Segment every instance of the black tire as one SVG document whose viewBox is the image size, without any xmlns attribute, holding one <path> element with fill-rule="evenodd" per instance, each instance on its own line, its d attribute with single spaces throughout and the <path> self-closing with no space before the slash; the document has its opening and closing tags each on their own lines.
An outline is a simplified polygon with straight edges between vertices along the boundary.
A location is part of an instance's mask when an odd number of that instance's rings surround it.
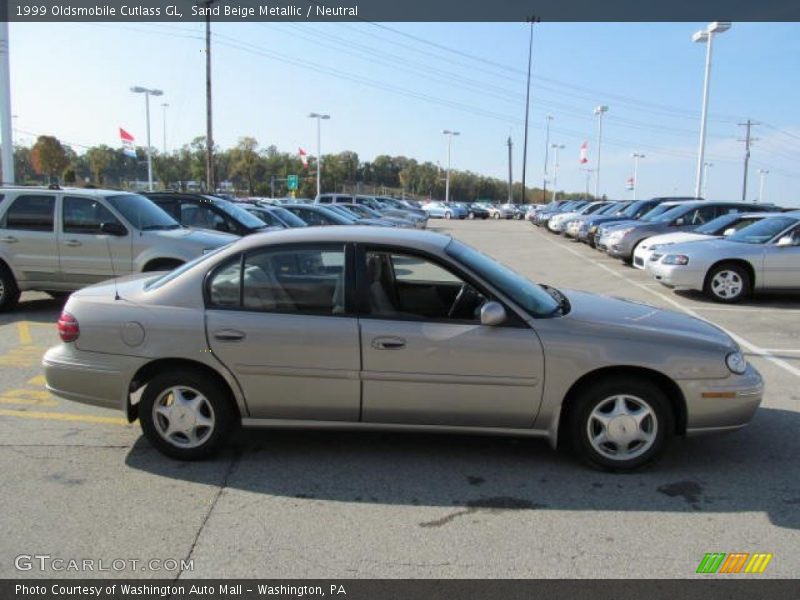
<svg viewBox="0 0 800 600">
<path fill-rule="evenodd" d="M 174 371 L 157 375 L 147 384 L 140 403 L 138 413 L 144 435 L 153 446 L 167 456 L 181 460 L 198 460 L 212 456 L 229 440 L 238 422 L 238 416 L 229 390 L 215 379 L 202 371 L 190 369 L 179 369 Z M 213 419 L 213 427 L 202 427 L 203 433 L 199 436 L 203 442 L 193 447 L 184 447 L 177 441 L 170 441 L 160 432 L 170 420 L 160 416 L 157 424 L 154 406 L 169 389 L 174 387 L 185 387 L 200 393 L 207 401 L 211 410 L 205 412 L 205 416 L 211 415 Z M 195 430 L 202 428 L 198 425 Z"/>
<path fill-rule="evenodd" d="M 0 266 L 0 312 L 7 312 L 13 310 L 17 304 L 21 293 L 18 287 L 12 272 L 6 265 L 2 264 Z"/>
<path fill-rule="evenodd" d="M 450 211 L 445 211 L 444 216 L 444 218 L 448 220 L 452 218 L 452 215 Z"/>
<path fill-rule="evenodd" d="M 717 302 L 724 303 L 735 303 L 740 301 L 750 295 L 752 291 L 752 283 L 750 275 L 746 268 L 740 265 L 733 263 L 722 263 L 710 269 L 705 279 L 704 286 L 704 292 L 708 297 Z M 724 275 L 726 272 L 730 278 L 731 286 L 726 288 L 719 287 L 717 283 L 719 277 Z"/>
<path fill-rule="evenodd" d="M 584 461 L 593 467 L 605 470 L 621 472 L 634 470 L 654 461 L 661 455 L 674 431 L 674 415 L 668 399 L 662 390 L 643 378 L 621 376 L 602 380 L 585 388 L 576 400 L 569 413 L 567 445 Z M 627 410 L 634 408 L 641 410 L 646 406 L 650 414 L 643 419 L 643 429 L 651 428 L 652 440 L 648 442 L 635 440 L 627 443 L 626 448 L 632 453 L 630 458 L 614 458 L 613 454 L 620 451 L 621 446 L 612 441 L 596 444 L 601 450 L 597 449 L 590 439 L 590 430 L 599 435 L 604 427 L 593 416 L 594 409 L 600 409 L 599 413 L 605 415 L 604 407 L 613 406 L 616 396 L 625 396 L 624 404 Z M 628 435 L 635 423 L 634 416 L 623 417 L 615 421 L 609 434 Z"/>
</svg>

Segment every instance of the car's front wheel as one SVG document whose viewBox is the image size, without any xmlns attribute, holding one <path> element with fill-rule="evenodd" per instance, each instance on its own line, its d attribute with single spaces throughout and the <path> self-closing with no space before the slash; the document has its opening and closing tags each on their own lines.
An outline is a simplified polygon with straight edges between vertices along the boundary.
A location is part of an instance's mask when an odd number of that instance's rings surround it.
<svg viewBox="0 0 800 600">
<path fill-rule="evenodd" d="M 706 278 L 703 291 L 713 300 L 725 303 L 733 303 L 742 300 L 750 293 L 751 285 L 750 276 L 746 269 L 736 264 L 722 264 L 711 269 Z"/>
<path fill-rule="evenodd" d="M 5 264 L 0 264 L 0 312 L 4 312 L 12 310 L 16 307 L 20 296 L 20 291 L 18 287 L 13 274 L 9 268 Z"/>
<path fill-rule="evenodd" d="M 214 378 L 203 372 L 189 369 L 181 369 L 155 376 L 145 388 L 138 411 L 143 433 L 156 448 L 167 456 L 182 460 L 196 460 L 210 456 L 220 449 L 230 436 L 236 423 L 236 414 L 230 392 Z"/>
<path fill-rule="evenodd" d="M 613 471 L 626 471 L 638 468 L 652 461 L 661 454 L 674 430 L 674 418 L 668 399 L 658 387 L 643 379 L 630 377 L 609 379 L 588 387 L 579 396 L 570 415 L 569 429 L 571 445 L 578 455 L 592 466 Z"/>
</svg>

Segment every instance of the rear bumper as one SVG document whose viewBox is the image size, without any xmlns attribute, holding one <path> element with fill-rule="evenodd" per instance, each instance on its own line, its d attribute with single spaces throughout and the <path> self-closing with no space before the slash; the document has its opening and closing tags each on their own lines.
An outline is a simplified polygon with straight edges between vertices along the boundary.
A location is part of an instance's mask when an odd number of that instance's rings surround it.
<svg viewBox="0 0 800 600">
<path fill-rule="evenodd" d="M 733 375 L 723 380 L 705 380 L 677 381 L 686 399 L 687 412 L 686 435 L 696 435 L 737 429 L 749 424 L 762 401 L 764 385 L 761 375 L 752 365 L 748 365 L 747 369 L 743 375 Z"/>
<path fill-rule="evenodd" d="M 125 410 L 130 384 L 136 371 L 146 363 L 145 359 L 126 356 L 80 351 L 70 344 L 60 344 L 47 351 L 42 360 L 48 391 L 61 398 L 99 407 Z"/>
</svg>

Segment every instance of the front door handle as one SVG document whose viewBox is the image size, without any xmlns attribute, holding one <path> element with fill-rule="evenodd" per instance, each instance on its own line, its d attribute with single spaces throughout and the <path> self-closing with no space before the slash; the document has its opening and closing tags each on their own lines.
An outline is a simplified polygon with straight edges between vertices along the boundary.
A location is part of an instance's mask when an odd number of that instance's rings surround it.
<svg viewBox="0 0 800 600">
<path fill-rule="evenodd" d="M 238 330 L 230 329 L 225 329 L 214 332 L 213 337 L 217 340 L 223 342 L 236 342 L 244 340 L 247 335 L 243 332 Z"/>
<path fill-rule="evenodd" d="M 404 348 L 406 345 L 406 340 L 400 337 L 388 336 L 380 336 L 382 337 L 377 337 L 372 340 L 371 344 L 373 348 L 381 350 L 395 350 Z"/>
<path fill-rule="evenodd" d="M 81 246 L 82 244 L 83 243 L 78 240 L 74 239 L 70 239 L 65 242 L 66 247 L 67 246 L 74 247 Z"/>
<path fill-rule="evenodd" d="M 5 243 L 15 243 L 18 241 L 16 237 L 10 236 L 5 236 L 7 237 L 0 238 L 0 242 L 1 241 Z"/>
</svg>

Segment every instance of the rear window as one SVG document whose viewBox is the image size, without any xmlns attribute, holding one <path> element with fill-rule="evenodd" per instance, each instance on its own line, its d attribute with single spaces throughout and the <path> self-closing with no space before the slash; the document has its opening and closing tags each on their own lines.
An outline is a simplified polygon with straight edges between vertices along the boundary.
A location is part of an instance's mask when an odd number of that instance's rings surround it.
<svg viewBox="0 0 800 600">
<path fill-rule="evenodd" d="M 50 232 L 54 231 L 54 219 L 55 197 L 50 195 L 20 195 L 14 200 L 4 216 L 2 226 L 8 229 Z"/>
</svg>

